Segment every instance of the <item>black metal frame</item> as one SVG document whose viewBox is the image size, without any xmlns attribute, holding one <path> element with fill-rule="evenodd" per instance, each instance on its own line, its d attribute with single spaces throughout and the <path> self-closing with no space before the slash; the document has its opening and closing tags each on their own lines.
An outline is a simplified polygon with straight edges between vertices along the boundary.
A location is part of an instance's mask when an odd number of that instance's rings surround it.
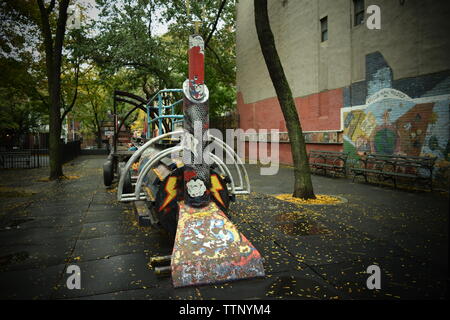
<svg viewBox="0 0 450 320">
<path fill-rule="evenodd" d="M 0 168 L 5 169 L 19 168 L 26 169 L 45 167 L 49 167 L 49 149 L 24 149 L 24 150 L 0 152 Z M 62 145 L 61 149 L 63 161 L 64 163 L 69 161 L 73 159 L 79 155 L 81 150 L 81 145 L 80 141 L 72 141 Z"/>
<path fill-rule="evenodd" d="M 353 173 L 353 182 L 357 176 L 363 176 L 367 183 L 370 175 L 376 175 L 379 181 L 385 181 L 390 180 L 393 182 L 395 189 L 397 186 L 397 178 L 409 178 L 414 180 L 414 182 L 422 181 L 426 181 L 432 191 L 433 189 L 433 178 L 434 164 L 437 158 L 416 156 L 396 155 L 372 154 L 368 154 L 359 158 L 359 162 L 363 165 L 357 168 L 351 168 L 351 172 Z M 429 176 L 424 177 L 419 174 L 420 169 L 426 170 L 429 172 Z M 415 171 L 415 173 L 408 173 L 398 172 L 402 167 L 404 171 Z"/>
<path fill-rule="evenodd" d="M 348 152 L 327 151 L 319 150 L 311 150 L 309 154 L 310 167 L 316 170 L 321 170 L 326 175 L 327 170 L 334 172 L 334 177 L 339 172 L 346 176 L 347 174 L 346 165 L 347 167 Z M 342 161 L 342 165 L 338 163 Z M 312 159 L 316 159 L 313 162 Z"/>
</svg>

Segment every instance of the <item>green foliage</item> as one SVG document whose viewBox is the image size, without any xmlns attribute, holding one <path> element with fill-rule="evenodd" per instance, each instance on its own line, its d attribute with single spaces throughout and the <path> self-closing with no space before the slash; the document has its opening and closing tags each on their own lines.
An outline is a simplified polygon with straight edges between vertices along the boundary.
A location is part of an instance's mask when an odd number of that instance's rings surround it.
<svg viewBox="0 0 450 320">
<path fill-rule="evenodd" d="M 87 18 L 88 9 L 77 2 L 82 14 L 82 29 L 66 30 L 62 62 L 61 87 L 61 108 L 81 122 L 84 132 L 98 133 L 98 123 L 108 118 L 108 111 L 112 111 L 114 89 L 125 91 L 149 98 L 161 88 L 180 88 L 187 75 L 187 60 L 188 36 L 194 32 L 193 19 L 200 20 L 199 33 L 208 41 L 206 49 L 206 80 L 210 93 L 210 116 L 214 118 L 235 108 L 235 54 L 234 27 L 235 9 L 233 0 L 218 0 L 190 1 L 190 16 L 187 15 L 185 0 L 123 0 L 117 1 L 97 0 L 95 4 L 99 12 L 98 19 L 92 21 Z M 35 1 L 17 0 L 5 0 L 0 5 L 0 67 L 2 74 L 0 81 L 0 133 L 22 133 L 38 130 L 41 125 L 48 124 L 49 104 L 47 75 L 39 9 Z M 55 29 L 59 2 L 55 1 L 56 8 L 49 17 L 53 33 Z M 124 114 L 131 108 L 127 104 L 118 103 L 119 113 Z M 162 32 L 158 26 L 165 26 L 166 32 Z M 130 123 L 136 119 L 131 116 Z"/>
<path fill-rule="evenodd" d="M 73 117 L 82 123 L 82 133 L 87 135 L 94 134 L 98 134 L 102 121 L 106 120 L 110 106 L 110 93 L 108 90 L 105 79 L 100 78 L 98 71 L 95 67 L 92 67 L 85 72 L 81 78 L 79 93 L 79 96 L 77 100 L 77 108 L 74 108 Z"/>
<path fill-rule="evenodd" d="M 2 70 L 2 76 L 0 79 L 0 134 L 21 134 L 38 130 L 40 127 L 48 122 L 48 107 L 43 97 L 41 92 L 45 92 L 45 82 L 41 81 L 39 72 L 33 69 L 35 65 L 26 61 L 17 61 L 11 58 L 0 57 L 0 70 Z"/>
<path fill-rule="evenodd" d="M 215 25 L 215 32 L 211 36 L 206 49 L 206 82 L 209 87 L 211 118 L 235 108 L 235 54 L 234 31 L 234 1 L 226 1 L 216 27 L 215 22 L 222 0 L 204 1 L 204 11 L 200 1 L 191 1 L 191 17 L 186 15 L 185 1 L 150 1 L 124 0 L 117 2 L 98 0 L 97 5 L 100 11 L 99 19 L 86 28 L 95 30 L 94 35 L 86 37 L 81 45 L 84 54 L 97 64 L 104 74 L 111 76 L 122 70 L 129 71 L 126 83 L 132 87 L 132 92 L 148 98 L 159 89 L 168 88 L 180 88 L 187 75 L 187 60 L 188 36 L 193 33 L 192 17 L 203 21 L 199 31 L 205 39 L 209 38 L 211 31 Z M 164 34 L 155 34 L 156 26 L 162 24 L 168 25 L 168 32 Z M 117 89 L 126 90 L 123 86 L 119 85 Z"/>
<path fill-rule="evenodd" d="M 190 16 L 186 11 L 185 0 L 167 1 L 161 0 L 157 1 L 165 10 L 162 17 L 163 21 L 173 21 L 169 28 L 169 32 L 164 37 L 171 43 L 165 46 L 173 53 L 173 61 L 172 70 L 178 75 L 182 75 L 177 79 L 181 84 L 187 73 L 187 59 L 186 54 L 188 47 L 187 39 L 190 34 L 194 33 L 193 20 L 200 20 L 201 24 L 198 31 L 206 41 L 205 67 L 205 81 L 208 86 L 210 94 L 210 118 L 217 117 L 226 112 L 234 110 L 236 105 L 236 98 L 235 77 L 236 73 L 235 54 L 235 4 L 233 0 L 226 0 L 218 20 L 217 15 L 224 0 L 190 1 Z M 217 18 L 217 23 L 213 35 L 212 32 Z"/>
<path fill-rule="evenodd" d="M 19 135 L 38 130 L 40 126 L 48 123 L 48 108 L 43 94 L 46 88 L 46 81 L 42 79 L 45 76 L 43 72 L 44 61 L 34 54 L 30 47 L 38 43 L 35 33 L 37 27 L 35 22 L 38 15 L 37 7 L 28 1 L 5 1 L 0 4 L 0 69 L 2 73 L 0 80 L 0 135 Z"/>
</svg>

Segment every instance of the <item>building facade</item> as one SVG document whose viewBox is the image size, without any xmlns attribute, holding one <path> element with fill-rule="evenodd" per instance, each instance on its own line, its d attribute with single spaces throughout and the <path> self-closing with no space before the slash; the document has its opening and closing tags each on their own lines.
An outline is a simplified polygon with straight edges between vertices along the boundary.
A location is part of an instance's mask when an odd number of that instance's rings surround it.
<svg viewBox="0 0 450 320">
<path fill-rule="evenodd" d="M 353 155 L 364 152 L 438 156 L 437 167 L 447 168 L 449 164 L 450 42 L 450 1 L 412 0 L 268 0 L 269 17 L 277 48 L 282 64 L 293 94 L 309 150 L 325 150 L 348 151 Z M 284 119 L 260 49 L 254 21 L 253 0 L 240 0 L 237 5 L 237 103 L 241 129 L 279 129 L 282 133 L 287 131 Z M 380 10 L 380 29 L 370 29 L 365 22 L 371 17 L 366 8 L 375 4 Z M 280 163 L 292 164 L 289 142 L 280 143 Z M 280 133 L 281 140 L 287 135 Z"/>
</svg>

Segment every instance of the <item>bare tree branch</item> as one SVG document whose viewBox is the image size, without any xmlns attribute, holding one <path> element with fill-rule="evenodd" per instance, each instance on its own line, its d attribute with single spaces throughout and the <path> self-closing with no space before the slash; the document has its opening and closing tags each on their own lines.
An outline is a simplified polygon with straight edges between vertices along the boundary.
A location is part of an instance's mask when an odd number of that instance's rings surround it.
<svg viewBox="0 0 450 320">
<path fill-rule="evenodd" d="M 227 0 L 222 0 L 222 1 L 217 14 L 216 17 L 215 21 L 211 30 L 205 42 L 205 46 L 207 46 L 211 38 L 217 27 L 218 22 L 223 9 L 225 5 Z"/>
<path fill-rule="evenodd" d="M 216 60 L 217 60 L 220 71 L 226 76 L 228 76 L 224 69 L 223 69 L 221 60 L 217 53 L 207 44 L 205 43 L 207 48 L 213 53 L 216 58 Z"/>
<path fill-rule="evenodd" d="M 53 49 L 55 53 L 58 53 L 62 51 L 63 44 L 64 40 L 66 24 L 67 20 L 67 8 L 69 4 L 70 0 L 61 0 L 60 5 L 58 18 L 55 38 L 54 47 Z M 60 70 L 62 54 L 55 54 L 57 60 L 54 61 L 56 70 Z"/>
<path fill-rule="evenodd" d="M 61 122 L 63 121 L 65 117 L 73 108 L 75 104 L 77 97 L 78 93 L 79 75 L 80 67 L 79 62 L 77 62 L 75 74 L 75 92 L 73 97 L 71 103 L 67 109 L 66 107 L 63 114 L 61 117 Z"/>
<path fill-rule="evenodd" d="M 46 63 L 49 68 L 53 68 L 53 43 L 48 13 L 43 0 L 37 0 L 40 12 L 41 21 L 40 28 L 43 35 L 44 40 L 44 44 L 46 56 Z M 50 72 L 47 72 L 48 80 L 51 88 L 52 81 Z"/>
<path fill-rule="evenodd" d="M 47 8 L 46 10 L 48 15 L 52 12 L 55 6 L 56 0 L 52 0 L 50 4 Z"/>
</svg>

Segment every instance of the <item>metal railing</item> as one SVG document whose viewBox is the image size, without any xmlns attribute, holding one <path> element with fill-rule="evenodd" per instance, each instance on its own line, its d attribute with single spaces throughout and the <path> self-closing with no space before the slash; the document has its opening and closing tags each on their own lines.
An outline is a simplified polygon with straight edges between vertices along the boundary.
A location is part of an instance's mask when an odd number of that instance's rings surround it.
<svg viewBox="0 0 450 320">
<path fill-rule="evenodd" d="M 122 202 L 145 200 L 145 193 L 141 191 L 144 178 L 152 167 L 156 163 L 162 158 L 168 155 L 183 152 L 184 147 L 180 145 L 160 151 L 153 155 L 140 171 L 136 182 L 134 191 L 130 193 L 124 193 L 123 189 L 125 181 L 125 177 L 132 164 L 139 160 L 144 151 L 160 140 L 172 136 L 182 136 L 185 132 L 181 130 L 163 134 L 148 141 L 135 152 L 133 154 L 125 165 L 121 172 L 117 192 L 117 199 Z M 230 181 L 228 188 L 231 194 L 235 195 L 240 194 L 249 194 L 251 191 L 249 178 L 244 164 L 234 150 L 224 142 L 216 137 L 208 134 L 208 140 L 214 143 L 227 154 L 231 161 L 230 166 L 234 166 L 237 177 L 233 177 L 233 175 L 225 163 L 221 159 L 210 152 L 206 154 L 216 163 L 223 174 L 229 177 Z"/>
<path fill-rule="evenodd" d="M 6 169 L 15 168 L 34 168 L 45 167 L 49 166 L 49 160 L 48 149 L 27 149 L 27 150 L 4 152 L 0 152 L 0 168 Z"/>
<path fill-rule="evenodd" d="M 4 151 L 0 152 L 0 169 L 12 169 L 14 168 L 27 169 L 45 167 L 49 167 L 49 149 L 24 149 L 26 150 L 10 151 Z M 74 141 L 62 145 L 62 157 L 64 163 L 69 161 L 77 157 L 80 153 L 80 141 Z"/>
<path fill-rule="evenodd" d="M 63 162 L 65 163 L 75 158 L 80 155 L 81 151 L 81 142 L 79 141 L 72 141 L 62 145 L 62 154 Z"/>
</svg>

